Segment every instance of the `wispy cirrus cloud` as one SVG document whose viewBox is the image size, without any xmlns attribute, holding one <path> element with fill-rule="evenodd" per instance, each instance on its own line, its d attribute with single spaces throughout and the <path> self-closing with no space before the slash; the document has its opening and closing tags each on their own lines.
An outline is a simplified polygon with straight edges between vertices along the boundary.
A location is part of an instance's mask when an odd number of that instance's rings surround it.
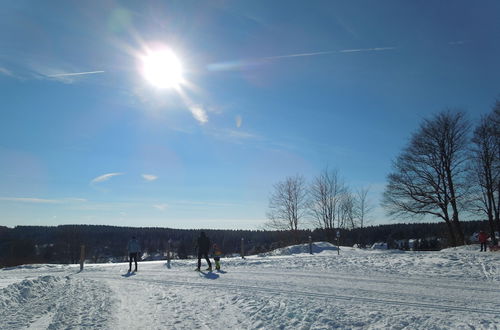
<svg viewBox="0 0 500 330">
<path fill-rule="evenodd" d="M 76 198 L 70 197 L 72 198 L 66 198 L 63 200 L 70 202 L 87 202 L 87 199 L 81 198 Z"/>
<path fill-rule="evenodd" d="M 81 202 L 85 202 L 88 200 L 81 198 L 73 198 L 51 199 L 41 198 L 31 197 L 0 197 L 0 201 L 15 202 L 26 203 L 49 204 L 57 204 L 70 203 Z"/>
<path fill-rule="evenodd" d="M 151 182 L 149 181 L 154 181 L 158 179 L 158 176 L 157 176 L 150 174 L 141 174 L 141 177 L 145 180 Z"/>
<path fill-rule="evenodd" d="M 153 207 L 161 211 L 164 211 L 168 208 L 168 204 L 161 203 L 163 204 L 157 204 L 153 205 Z"/>
<path fill-rule="evenodd" d="M 258 135 L 238 129 L 210 129 L 205 132 L 215 138 L 220 139 L 225 141 L 239 143 L 243 141 L 254 140 L 264 140 L 264 138 Z"/>
<path fill-rule="evenodd" d="M 450 45 L 462 45 L 469 42 L 471 40 L 454 40 L 456 41 L 451 41 L 447 43 Z"/>
<path fill-rule="evenodd" d="M 187 109 L 190 111 L 194 119 L 198 121 L 198 123 L 202 125 L 208 122 L 209 116 L 208 118 L 208 113 L 207 108 L 203 106 L 192 100 L 192 98 L 185 92 L 187 91 L 179 90 L 179 95 Z"/>
<path fill-rule="evenodd" d="M 3 67 L 0 67 L 0 74 L 11 77 L 14 77 L 14 74 L 9 70 Z"/>
<path fill-rule="evenodd" d="M 0 201 L 18 202 L 29 203 L 51 204 L 53 204 L 61 203 L 61 201 L 59 200 L 52 199 L 34 198 L 28 197 L 30 198 L 20 197 L 0 197 Z"/>
<path fill-rule="evenodd" d="M 115 176 L 125 175 L 124 174 L 126 173 L 117 172 L 113 172 L 115 173 L 110 173 L 104 174 L 95 178 L 91 180 L 90 184 L 93 184 L 103 182 L 108 180 Z"/>
</svg>

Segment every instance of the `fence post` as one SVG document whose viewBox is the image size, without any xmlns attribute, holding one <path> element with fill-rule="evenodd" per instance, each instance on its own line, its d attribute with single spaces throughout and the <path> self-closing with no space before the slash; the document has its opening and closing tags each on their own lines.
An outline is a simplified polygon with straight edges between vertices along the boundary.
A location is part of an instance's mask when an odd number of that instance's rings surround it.
<svg viewBox="0 0 500 330">
<path fill-rule="evenodd" d="M 84 267 L 85 253 L 85 245 L 81 245 L 80 254 L 80 271 L 82 271 Z"/>
<path fill-rule="evenodd" d="M 309 252 L 312 256 L 313 253 L 312 248 L 312 238 L 310 234 L 309 237 Z"/>
<path fill-rule="evenodd" d="M 168 240 L 167 251 L 167 265 L 170 265 L 171 257 L 171 239 Z"/>
<path fill-rule="evenodd" d="M 242 259 L 245 259 L 244 243 L 244 239 L 242 236 L 241 241 L 241 255 Z"/>
</svg>

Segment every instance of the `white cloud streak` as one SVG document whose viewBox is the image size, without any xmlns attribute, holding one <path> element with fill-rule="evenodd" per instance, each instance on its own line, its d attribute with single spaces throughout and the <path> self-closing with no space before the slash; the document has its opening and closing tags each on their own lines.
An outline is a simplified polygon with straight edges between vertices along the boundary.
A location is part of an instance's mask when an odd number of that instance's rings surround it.
<svg viewBox="0 0 500 330">
<path fill-rule="evenodd" d="M 338 53 L 342 53 L 365 52 L 371 52 L 382 51 L 393 50 L 397 48 L 395 47 L 379 47 L 375 48 L 366 48 L 354 49 L 334 50 L 317 52 L 303 53 L 290 54 L 286 55 L 282 55 L 267 57 L 262 58 L 265 59 L 269 59 L 267 60 L 278 59 L 287 58 L 312 56 L 325 55 Z"/>
<path fill-rule="evenodd" d="M 149 181 L 153 181 L 158 179 L 158 177 L 154 175 L 150 174 L 143 174 L 141 175 L 144 180 Z"/>
<path fill-rule="evenodd" d="M 51 199 L 33 198 L 10 197 L 0 197 L 0 201 L 18 202 L 29 203 L 48 204 L 55 204 L 62 203 L 62 201 L 58 200 Z"/>
<path fill-rule="evenodd" d="M 221 139 L 225 141 L 238 142 L 245 140 L 264 140 L 261 136 L 248 132 L 237 129 L 221 129 L 217 130 L 213 129 L 211 130 L 207 130 L 206 133 L 216 138 Z"/>
<path fill-rule="evenodd" d="M 156 204 L 154 205 L 153 206 L 153 207 L 161 211 L 165 211 L 168 207 L 168 204 Z"/>
<path fill-rule="evenodd" d="M 115 172 L 117 173 L 108 173 L 97 177 L 93 179 L 92 179 L 90 183 L 93 184 L 106 181 L 115 176 L 123 175 L 125 173 L 121 173 Z"/>
<path fill-rule="evenodd" d="M 82 75 L 96 74 L 105 73 L 105 71 L 103 71 L 99 70 L 100 71 L 77 72 L 69 73 L 65 73 L 46 75 L 46 77 L 56 78 L 61 77 L 77 76 Z"/>
<path fill-rule="evenodd" d="M 87 199 L 81 198 L 65 198 L 65 201 L 72 202 L 87 202 Z"/>
<path fill-rule="evenodd" d="M 74 198 L 52 199 L 39 198 L 27 197 L 0 197 L 0 201 L 15 202 L 27 203 L 46 204 L 59 204 L 78 203 L 87 202 L 87 200 L 82 198 Z"/>
<path fill-rule="evenodd" d="M 10 71 L 7 69 L 3 67 L 0 67 L 0 74 L 12 77 L 14 77 L 14 74 Z"/>
</svg>

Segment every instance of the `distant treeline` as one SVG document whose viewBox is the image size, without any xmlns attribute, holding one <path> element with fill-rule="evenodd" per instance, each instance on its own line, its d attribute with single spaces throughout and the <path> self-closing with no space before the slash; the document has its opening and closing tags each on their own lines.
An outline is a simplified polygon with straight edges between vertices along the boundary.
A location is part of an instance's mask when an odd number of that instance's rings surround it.
<svg viewBox="0 0 500 330">
<path fill-rule="evenodd" d="M 195 242 L 201 230 L 194 230 L 163 228 L 145 228 L 87 225 L 61 225 L 56 227 L 42 226 L 19 226 L 12 228 L 0 226 L 0 267 L 34 263 L 78 263 L 80 256 L 80 245 L 86 245 L 86 262 L 104 262 L 123 261 L 126 257 L 126 245 L 131 236 L 136 236 L 142 246 L 142 252 L 151 257 L 162 258 L 169 245 L 174 258 L 189 258 L 195 254 Z M 386 242 L 391 247 L 401 246 L 401 241 L 412 239 L 419 239 L 421 243 L 415 248 L 427 250 L 440 249 L 448 246 L 445 223 L 413 223 L 411 224 L 395 224 L 374 226 L 349 230 L 340 230 L 340 244 L 350 246 L 354 245 L 369 246 L 376 242 Z M 240 253 L 242 238 L 246 255 L 257 254 L 292 244 L 308 242 L 310 235 L 313 241 L 324 241 L 328 237 L 336 236 L 319 229 L 313 230 L 300 230 L 298 237 L 287 231 L 218 230 L 205 230 L 213 243 L 217 243 L 227 255 Z M 487 226 L 487 222 L 473 221 L 463 223 L 465 233 L 469 236 Z"/>
</svg>

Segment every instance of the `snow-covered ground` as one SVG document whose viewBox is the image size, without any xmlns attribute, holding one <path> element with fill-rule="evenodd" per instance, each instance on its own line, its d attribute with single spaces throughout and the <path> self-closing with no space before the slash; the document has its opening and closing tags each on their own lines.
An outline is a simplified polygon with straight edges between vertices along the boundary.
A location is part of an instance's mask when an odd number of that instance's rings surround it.
<svg viewBox="0 0 500 330">
<path fill-rule="evenodd" d="M 127 274 L 128 264 L 106 264 L 86 265 L 82 273 L 77 265 L 47 265 L 25 266 L 0 270 L 0 329 L 77 329 L 81 328 L 120 329 L 333 329 L 500 329 L 500 253 L 480 253 L 474 248 L 449 249 L 438 252 L 403 252 L 357 249 L 342 247 L 338 256 L 336 248 L 326 243 L 315 243 L 315 255 L 308 255 L 306 246 L 294 246 L 258 256 L 222 259 L 223 272 L 194 272 L 195 260 L 174 261 L 168 266 L 165 261 L 141 262 L 137 274 Z"/>
</svg>

